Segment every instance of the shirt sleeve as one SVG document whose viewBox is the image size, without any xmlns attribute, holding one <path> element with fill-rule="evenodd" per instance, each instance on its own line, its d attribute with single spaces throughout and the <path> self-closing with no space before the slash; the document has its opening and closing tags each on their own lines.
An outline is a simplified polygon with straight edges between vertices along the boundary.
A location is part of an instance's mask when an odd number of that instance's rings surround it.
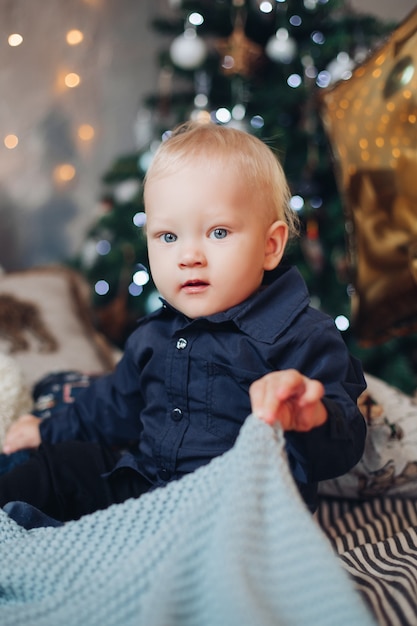
<svg viewBox="0 0 417 626">
<path fill-rule="evenodd" d="M 303 345 L 299 347 L 298 369 L 308 376 L 321 381 L 326 389 L 323 401 L 327 409 L 328 419 L 323 425 L 305 433 L 290 431 L 286 433 L 287 449 L 290 463 L 295 479 L 304 483 L 317 482 L 341 475 L 349 471 L 360 459 L 364 450 L 366 431 L 365 421 L 357 406 L 357 398 L 366 387 L 361 364 L 356 358 L 350 355 L 342 338 L 331 320 L 304 328 L 306 334 L 299 335 L 299 341 L 304 336 Z"/>
<path fill-rule="evenodd" d="M 40 427 L 41 440 L 52 443 L 70 440 L 93 441 L 112 446 L 126 446 L 140 439 L 141 427 L 140 415 L 143 402 L 139 384 L 139 371 L 133 356 L 133 352 L 128 343 L 124 354 L 113 373 L 96 379 L 87 389 L 78 395 L 74 403 L 68 405 L 65 409 L 51 417 L 43 420 Z"/>
</svg>

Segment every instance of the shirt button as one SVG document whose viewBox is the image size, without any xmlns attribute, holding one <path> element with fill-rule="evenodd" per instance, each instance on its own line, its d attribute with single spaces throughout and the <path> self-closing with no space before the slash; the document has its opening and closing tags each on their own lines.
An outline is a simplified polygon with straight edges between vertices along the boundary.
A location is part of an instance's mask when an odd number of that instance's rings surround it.
<svg viewBox="0 0 417 626">
<path fill-rule="evenodd" d="M 187 341 L 185 338 L 179 338 L 176 344 L 177 349 L 180 350 L 185 349 L 187 345 L 188 342 Z"/>
<path fill-rule="evenodd" d="M 159 474 L 159 478 L 164 481 L 168 481 L 171 477 L 171 472 L 165 468 L 163 468 L 157 473 Z"/>
<path fill-rule="evenodd" d="M 180 408 L 176 408 L 172 410 L 171 415 L 172 419 L 175 421 L 180 421 L 182 418 L 182 411 Z"/>
</svg>

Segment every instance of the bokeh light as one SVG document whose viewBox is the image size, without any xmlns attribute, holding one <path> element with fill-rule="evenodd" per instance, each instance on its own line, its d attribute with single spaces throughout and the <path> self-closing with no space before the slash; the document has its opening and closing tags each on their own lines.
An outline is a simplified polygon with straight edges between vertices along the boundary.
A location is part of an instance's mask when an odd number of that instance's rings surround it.
<svg viewBox="0 0 417 626">
<path fill-rule="evenodd" d="M 79 138 L 83 141 L 89 141 L 94 138 L 95 132 L 95 131 L 93 127 L 89 124 L 83 124 L 79 126 L 77 133 Z"/>
<path fill-rule="evenodd" d="M 23 38 L 21 35 L 17 33 L 12 33 L 8 38 L 8 44 L 12 47 L 16 47 L 22 44 L 23 40 Z"/>
<path fill-rule="evenodd" d="M 73 88 L 78 86 L 80 84 L 81 80 L 80 76 L 76 73 L 69 73 L 65 76 L 64 81 L 65 85 L 69 88 Z"/>
<path fill-rule="evenodd" d="M 105 280 L 98 280 L 95 284 L 94 289 L 96 294 L 99 295 L 106 295 L 109 291 L 110 287 L 108 282 Z"/>
<path fill-rule="evenodd" d="M 17 147 L 19 140 L 17 136 L 13 134 L 7 134 L 4 139 L 4 143 L 5 147 L 9 149 L 13 149 Z"/>
<path fill-rule="evenodd" d="M 54 170 L 54 179 L 59 182 L 68 182 L 72 180 L 75 176 L 76 172 L 75 167 L 71 164 L 68 163 L 58 164 Z"/>
<path fill-rule="evenodd" d="M 350 323 L 347 317 L 343 315 L 338 315 L 335 319 L 335 324 L 339 331 L 343 332 L 344 331 L 348 330 Z"/>
<path fill-rule="evenodd" d="M 68 31 L 66 35 L 66 40 L 69 45 L 77 45 L 81 43 L 83 41 L 84 37 L 83 32 L 77 29 L 73 29 L 69 31 Z"/>
</svg>

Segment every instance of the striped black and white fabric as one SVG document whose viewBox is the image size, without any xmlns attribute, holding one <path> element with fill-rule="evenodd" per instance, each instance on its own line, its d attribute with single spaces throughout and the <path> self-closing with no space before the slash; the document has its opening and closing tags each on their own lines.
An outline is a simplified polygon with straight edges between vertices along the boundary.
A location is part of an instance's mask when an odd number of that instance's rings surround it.
<svg viewBox="0 0 417 626">
<path fill-rule="evenodd" d="M 319 523 L 332 543 L 345 569 L 353 579 L 356 587 L 370 607 L 377 621 L 380 626 L 415 626 L 417 622 L 417 502 L 411 499 L 380 497 L 361 502 L 348 500 L 323 498 L 320 504 L 318 515 Z"/>
</svg>

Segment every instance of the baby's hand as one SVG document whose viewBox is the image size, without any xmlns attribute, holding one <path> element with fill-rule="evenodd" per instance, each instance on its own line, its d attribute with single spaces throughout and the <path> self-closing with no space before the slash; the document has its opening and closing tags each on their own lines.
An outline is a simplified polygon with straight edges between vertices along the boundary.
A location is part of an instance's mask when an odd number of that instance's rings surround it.
<svg viewBox="0 0 417 626">
<path fill-rule="evenodd" d="M 39 447 L 41 440 L 39 429 L 40 419 L 30 414 L 24 414 L 17 419 L 10 427 L 6 434 L 3 449 L 4 454 L 10 454 L 22 449 Z"/>
<path fill-rule="evenodd" d="M 321 400 L 324 394 L 324 387 L 320 381 L 309 379 L 296 370 L 285 370 L 272 372 L 255 381 L 251 386 L 249 391 L 253 413 L 271 425 L 278 421 L 284 430 L 308 431 L 315 427 L 323 424 L 327 418 L 327 411 Z"/>
</svg>

